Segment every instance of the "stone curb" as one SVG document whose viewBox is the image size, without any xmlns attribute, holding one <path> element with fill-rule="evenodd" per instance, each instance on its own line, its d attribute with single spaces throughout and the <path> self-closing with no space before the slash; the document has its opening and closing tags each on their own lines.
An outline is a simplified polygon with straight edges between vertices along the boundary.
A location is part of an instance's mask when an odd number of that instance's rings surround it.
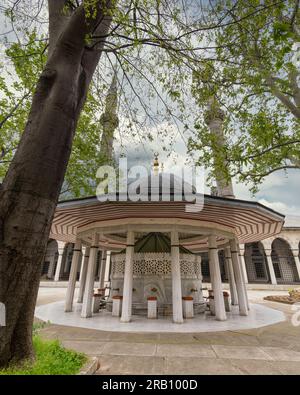
<svg viewBox="0 0 300 395">
<path fill-rule="evenodd" d="M 92 357 L 94 358 L 90 358 L 78 374 L 79 375 L 93 375 L 100 367 L 100 362 L 98 358 L 96 357 Z"/>
</svg>

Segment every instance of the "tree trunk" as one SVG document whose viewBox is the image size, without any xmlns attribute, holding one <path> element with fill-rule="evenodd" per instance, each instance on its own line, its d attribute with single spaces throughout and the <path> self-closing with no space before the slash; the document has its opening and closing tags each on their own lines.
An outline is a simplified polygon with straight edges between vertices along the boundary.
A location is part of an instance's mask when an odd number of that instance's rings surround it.
<svg viewBox="0 0 300 395">
<path fill-rule="evenodd" d="M 0 302 L 4 303 L 6 308 L 6 327 L 0 327 L 0 366 L 5 366 L 11 362 L 18 362 L 33 357 L 32 340 L 32 326 L 41 270 L 41 263 L 45 252 L 51 224 L 70 154 L 77 121 L 85 99 L 91 78 L 99 60 L 103 43 L 93 49 L 86 48 L 86 35 L 97 32 L 106 36 L 112 19 L 105 15 L 101 9 L 103 2 L 99 0 L 96 18 L 87 19 L 83 7 L 78 8 L 64 27 L 50 56 L 36 88 L 28 121 L 17 151 L 0 190 Z"/>
</svg>

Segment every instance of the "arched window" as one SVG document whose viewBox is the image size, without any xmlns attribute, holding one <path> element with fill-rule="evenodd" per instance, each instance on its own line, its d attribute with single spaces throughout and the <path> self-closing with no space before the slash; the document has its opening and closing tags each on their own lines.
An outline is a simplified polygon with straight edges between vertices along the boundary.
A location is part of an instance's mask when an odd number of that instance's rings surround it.
<svg viewBox="0 0 300 395">
<path fill-rule="evenodd" d="M 51 278 L 54 276 L 55 268 L 57 262 L 58 254 L 58 248 L 57 241 L 53 239 L 49 239 L 46 251 L 42 265 L 41 272 L 41 276 L 45 278 Z"/>
<path fill-rule="evenodd" d="M 201 258 L 201 268 L 202 272 L 203 282 L 211 282 L 210 276 L 209 261 L 209 257 L 207 252 L 200 254 Z M 228 276 L 225 264 L 225 254 L 224 250 L 219 250 L 218 253 L 219 258 L 220 270 L 222 282 L 227 282 L 228 280 Z"/>
<path fill-rule="evenodd" d="M 70 270 L 72 261 L 74 245 L 73 243 L 67 243 L 64 248 L 64 250 L 62 260 L 62 267 L 61 272 L 60 279 L 66 281 L 69 279 Z"/>
<path fill-rule="evenodd" d="M 245 261 L 248 278 L 248 282 L 259 283 L 266 283 L 270 282 L 270 278 L 265 255 L 264 248 L 261 242 L 256 242 L 254 243 L 249 243 L 245 244 Z"/>
<path fill-rule="evenodd" d="M 207 252 L 199 254 L 201 255 L 201 267 L 203 279 L 203 282 L 210 282 L 210 278 L 209 261 L 208 254 Z"/>
<path fill-rule="evenodd" d="M 276 238 L 272 244 L 272 250 L 271 254 L 275 275 L 278 283 L 283 284 L 291 284 L 299 282 L 299 279 L 293 254 L 289 245 L 288 242 L 280 238 Z"/>
<path fill-rule="evenodd" d="M 225 261 L 225 254 L 224 250 L 219 250 L 218 254 L 219 258 L 220 270 L 222 282 L 227 282 L 228 280 L 228 279 Z"/>
</svg>

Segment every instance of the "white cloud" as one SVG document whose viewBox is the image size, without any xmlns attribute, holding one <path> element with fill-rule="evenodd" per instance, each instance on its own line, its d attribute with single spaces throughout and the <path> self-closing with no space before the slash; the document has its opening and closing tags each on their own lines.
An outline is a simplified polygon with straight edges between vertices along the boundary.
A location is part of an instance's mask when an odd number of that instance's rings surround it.
<svg viewBox="0 0 300 395">
<path fill-rule="evenodd" d="M 259 202 L 260 203 L 282 214 L 286 215 L 285 222 L 285 226 L 294 227 L 300 227 L 300 212 L 299 207 L 293 206 L 289 206 L 283 202 L 278 201 L 272 202 L 269 201 L 265 199 L 260 199 Z"/>
<path fill-rule="evenodd" d="M 285 221 L 285 226 L 294 227 L 300 227 L 300 216 L 298 215 L 287 215 Z"/>
<path fill-rule="evenodd" d="M 187 162 L 188 156 L 186 151 L 186 147 L 180 135 L 177 131 L 174 125 L 163 122 L 155 127 L 150 127 L 143 129 L 144 134 L 149 133 L 154 137 L 152 142 L 145 140 L 141 141 L 137 136 L 134 138 L 130 137 L 124 138 L 125 147 L 125 152 L 131 165 L 139 163 L 151 168 L 153 161 L 153 152 L 159 152 L 159 162 L 164 164 L 164 172 L 173 172 L 176 165 L 182 167 L 190 165 Z M 234 179 L 234 190 L 236 198 L 244 200 L 258 201 L 262 204 L 275 210 L 287 216 L 286 222 L 290 221 L 300 224 L 300 202 L 298 198 L 300 194 L 299 170 L 291 171 L 287 173 L 282 171 L 274 173 L 267 177 L 261 185 L 258 193 L 254 197 L 249 190 L 249 185 L 238 183 Z M 205 193 L 210 193 L 209 188 L 204 188 Z M 164 151 L 163 146 L 167 146 L 170 150 Z M 166 129 L 169 133 L 163 133 Z M 203 185 L 199 190 L 203 191 Z M 200 171 L 204 174 L 203 170 Z"/>
<path fill-rule="evenodd" d="M 265 199 L 259 199 L 258 202 L 280 213 L 284 214 L 288 214 L 289 211 L 294 208 L 288 207 L 285 203 L 278 201 L 272 202 Z"/>
</svg>

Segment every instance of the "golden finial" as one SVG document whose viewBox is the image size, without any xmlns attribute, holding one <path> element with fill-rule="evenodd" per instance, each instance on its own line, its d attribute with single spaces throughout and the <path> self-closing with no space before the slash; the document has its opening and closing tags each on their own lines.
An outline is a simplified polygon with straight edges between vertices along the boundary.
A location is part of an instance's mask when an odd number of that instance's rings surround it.
<svg viewBox="0 0 300 395">
<path fill-rule="evenodd" d="M 157 175 L 159 171 L 159 166 L 158 155 L 159 155 L 158 153 L 154 153 L 154 159 L 153 168 L 154 174 L 156 174 Z"/>
</svg>

